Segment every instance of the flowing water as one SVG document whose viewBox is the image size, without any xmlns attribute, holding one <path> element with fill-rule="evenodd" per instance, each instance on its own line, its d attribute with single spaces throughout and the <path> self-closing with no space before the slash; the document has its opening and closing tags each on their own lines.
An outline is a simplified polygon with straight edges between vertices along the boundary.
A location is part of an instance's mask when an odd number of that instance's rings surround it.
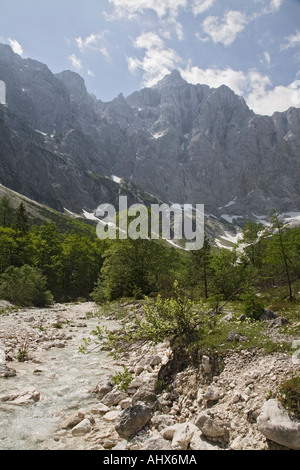
<svg viewBox="0 0 300 470">
<path fill-rule="evenodd" d="M 79 409 L 89 409 L 100 400 L 91 391 L 97 383 L 106 376 L 112 375 L 118 367 L 106 352 L 96 350 L 87 355 L 79 354 L 78 348 L 82 343 L 83 338 L 89 336 L 90 332 L 98 325 L 105 325 L 111 328 L 115 328 L 117 323 L 97 318 L 85 318 L 86 327 L 77 327 L 76 322 L 71 326 L 65 325 L 62 330 L 73 337 L 65 342 L 65 347 L 52 347 L 47 350 L 39 346 L 34 352 L 35 359 L 23 362 L 7 362 L 7 366 L 16 370 L 16 377 L 0 378 L 0 449 L 5 450 L 75 449 L 84 445 L 85 440 L 77 438 L 70 438 L 70 433 L 64 433 L 61 429 L 63 419 Z M 21 331 L 25 324 L 28 333 L 28 328 L 32 328 L 28 320 L 33 313 L 35 318 L 44 318 L 46 312 L 30 310 L 14 315 L 0 315 L 0 339 L 3 344 L 3 335 L 8 333 L 8 329 Z M 41 394 L 39 401 L 23 404 L 15 404 L 11 401 L 1 401 L 1 397 L 32 388 Z M 62 313 L 66 319 L 71 313 L 68 308 Z M 79 314 L 73 309 L 73 320 Z M 52 312 L 47 310 L 48 319 Z M 84 307 L 80 306 L 80 315 Z"/>
</svg>

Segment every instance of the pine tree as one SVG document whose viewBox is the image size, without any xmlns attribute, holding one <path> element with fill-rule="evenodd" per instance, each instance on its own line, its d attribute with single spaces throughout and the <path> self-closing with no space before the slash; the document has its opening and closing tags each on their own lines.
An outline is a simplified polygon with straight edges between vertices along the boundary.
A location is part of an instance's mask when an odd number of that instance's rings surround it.
<svg viewBox="0 0 300 470">
<path fill-rule="evenodd" d="M 292 302 L 294 299 L 292 288 L 292 278 L 291 274 L 292 270 L 292 267 L 289 254 L 289 248 L 286 239 L 285 235 L 289 228 L 289 224 L 283 222 L 279 220 L 279 215 L 275 210 L 271 217 L 271 223 L 269 231 L 272 236 L 272 242 L 269 243 L 269 248 L 268 252 L 269 260 L 272 264 L 280 269 L 282 269 L 285 275 L 289 293 L 288 298 Z"/>
<path fill-rule="evenodd" d="M 11 204 L 10 199 L 7 195 L 5 195 L 1 198 L 0 205 L 0 224 L 4 227 L 8 227 L 12 226 L 13 222 L 13 218 L 14 210 Z"/>
<path fill-rule="evenodd" d="M 29 222 L 28 217 L 25 206 L 23 202 L 21 202 L 16 211 L 15 222 L 15 226 L 16 230 L 22 234 L 24 234 L 28 233 L 29 229 Z"/>
<path fill-rule="evenodd" d="M 201 250 L 196 250 L 191 252 L 191 270 L 190 268 L 192 278 L 195 283 L 203 285 L 204 298 L 207 299 L 209 295 L 209 280 L 211 273 L 211 269 L 210 265 L 211 259 L 211 247 L 208 236 L 205 234 L 204 240 L 204 244 Z"/>
</svg>

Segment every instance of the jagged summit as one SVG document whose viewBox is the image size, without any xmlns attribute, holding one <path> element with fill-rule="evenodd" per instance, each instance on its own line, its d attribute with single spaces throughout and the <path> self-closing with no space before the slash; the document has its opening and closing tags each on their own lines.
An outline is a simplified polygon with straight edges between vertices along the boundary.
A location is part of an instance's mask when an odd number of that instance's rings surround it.
<svg viewBox="0 0 300 470">
<path fill-rule="evenodd" d="M 157 82 L 158 83 L 151 88 L 155 89 L 159 88 L 158 89 L 163 86 L 173 86 L 187 84 L 187 83 L 182 77 L 179 71 L 178 70 L 174 70 L 169 74 L 168 74 L 163 78 Z"/>
<path fill-rule="evenodd" d="M 280 212 L 298 212 L 300 205 L 300 126 L 300 109 L 293 108 L 283 113 L 276 113 L 272 116 L 259 116 L 249 109 L 245 101 L 226 86 L 214 88 L 202 84 L 192 85 L 185 81 L 177 70 L 173 70 L 154 86 L 142 89 L 125 98 L 122 94 L 105 104 L 88 93 L 83 78 L 70 70 L 54 75 L 44 64 L 15 55 L 9 46 L 0 44 L 0 80 L 5 81 L 7 107 L 0 105 L 0 183 L 37 201 L 59 209 L 65 208 L 80 213 L 83 208 L 92 212 L 100 203 L 114 201 L 126 183 L 131 192 L 132 185 L 165 202 L 204 204 L 206 214 L 212 214 L 227 223 L 242 224 L 249 217 L 263 220 L 274 208 Z"/>
<path fill-rule="evenodd" d="M 64 71 L 54 75 L 56 77 L 63 82 L 66 87 L 71 94 L 78 95 L 82 96 L 87 94 L 87 91 L 84 79 L 77 73 L 69 70 Z"/>
</svg>

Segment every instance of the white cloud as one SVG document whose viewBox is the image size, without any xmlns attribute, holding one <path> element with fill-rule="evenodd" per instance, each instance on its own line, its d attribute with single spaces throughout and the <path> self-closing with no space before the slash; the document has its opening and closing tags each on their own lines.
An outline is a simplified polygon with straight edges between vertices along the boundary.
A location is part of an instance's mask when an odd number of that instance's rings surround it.
<svg viewBox="0 0 300 470">
<path fill-rule="evenodd" d="M 23 55 L 23 49 L 22 47 L 17 40 L 9 38 L 7 40 L 9 43 L 13 51 L 17 54 L 21 56 Z"/>
<path fill-rule="evenodd" d="M 105 36 L 110 32 L 107 30 L 105 30 L 101 32 L 96 34 L 92 33 L 84 39 L 80 37 L 76 38 L 76 40 L 77 46 L 82 53 L 86 51 L 87 50 L 93 50 L 101 52 L 103 56 L 107 58 L 108 59 L 110 58 L 109 53 L 105 45 Z"/>
<path fill-rule="evenodd" d="M 118 17 L 125 16 L 129 19 L 134 18 L 136 14 L 142 14 L 149 10 L 154 11 L 160 19 L 167 16 L 173 17 L 177 17 L 180 8 L 183 9 L 191 9 L 195 16 L 208 10 L 217 0 L 108 0 L 113 5 L 115 10 L 115 15 Z M 108 20 L 114 19 L 114 15 L 105 14 Z"/>
<path fill-rule="evenodd" d="M 284 49 L 287 49 L 293 47 L 300 46 L 300 31 L 298 31 L 293 35 L 291 35 L 285 38 L 286 42 L 287 43 L 280 48 Z"/>
<path fill-rule="evenodd" d="M 271 62 L 271 57 L 269 53 L 266 51 L 264 53 L 265 62 L 266 61 L 269 66 Z"/>
<path fill-rule="evenodd" d="M 184 33 L 182 24 L 178 22 L 175 18 L 171 18 L 161 24 L 162 28 L 164 28 L 161 32 L 161 34 L 165 36 L 170 38 L 171 36 L 170 31 L 169 33 L 168 28 L 174 28 L 174 29 L 179 40 L 182 41 L 184 38 Z"/>
<path fill-rule="evenodd" d="M 212 7 L 215 2 L 215 0 L 194 0 L 192 6 L 192 10 L 194 14 L 196 16 L 203 13 Z"/>
<path fill-rule="evenodd" d="M 282 4 L 283 4 L 284 0 L 255 0 L 256 3 L 259 3 L 263 5 L 264 7 L 262 11 L 263 14 L 268 14 L 276 12 L 280 9 Z"/>
<path fill-rule="evenodd" d="M 143 72 L 143 79 L 142 81 L 144 86 L 152 86 L 172 70 L 178 67 L 178 64 L 182 61 L 175 50 L 166 47 L 164 42 L 158 34 L 152 32 L 144 33 L 137 37 L 133 45 L 138 49 L 144 49 L 144 57 L 141 59 L 134 57 L 127 58 L 129 72 L 134 73 L 140 70 Z"/>
<path fill-rule="evenodd" d="M 184 79 L 190 83 L 197 84 L 197 83 L 206 84 L 211 87 L 216 88 L 224 84 L 230 88 L 238 94 L 241 95 L 247 86 L 247 79 L 244 72 L 234 70 L 228 67 L 226 69 L 210 68 L 206 69 L 202 69 L 196 66 L 192 67 L 189 66 L 187 69 L 183 70 L 181 68 L 181 74 Z"/>
<path fill-rule="evenodd" d="M 94 72 L 89 69 L 87 71 L 88 76 L 95 77 L 95 76 Z"/>
<path fill-rule="evenodd" d="M 137 37 L 134 42 L 134 47 L 140 49 L 144 49 L 148 50 L 154 48 L 163 49 L 164 47 L 164 42 L 157 33 L 149 32 L 148 33 L 144 33 Z"/>
<path fill-rule="evenodd" d="M 278 11 L 283 3 L 284 0 L 270 0 L 270 7 L 271 11 Z"/>
<path fill-rule="evenodd" d="M 75 70 L 80 71 L 82 68 L 82 63 L 80 59 L 75 56 L 77 55 L 73 54 L 68 57 L 68 58 L 71 62 L 72 66 Z"/>
<path fill-rule="evenodd" d="M 250 108 L 254 110 L 257 114 L 264 114 L 271 115 L 277 111 L 284 111 L 291 107 L 300 107 L 300 93 L 297 89 L 298 84 L 299 80 L 296 81 L 287 86 L 276 86 L 271 89 L 267 89 L 262 86 L 254 87 L 251 93 L 247 97 L 247 102 Z"/>
<path fill-rule="evenodd" d="M 267 75 L 263 75 L 256 70 L 251 70 L 246 73 L 242 71 L 237 71 L 228 67 L 225 69 L 212 68 L 204 69 L 189 66 L 185 70 L 180 69 L 182 77 L 190 83 L 198 84 L 196 83 L 206 84 L 212 87 L 216 88 L 224 84 L 230 88 L 237 94 L 244 97 L 248 105 L 255 113 L 265 115 L 271 115 L 277 111 L 284 111 L 291 107 L 300 107 L 300 80 L 296 80 L 287 86 L 277 86 L 273 87 L 270 79 Z"/>
<path fill-rule="evenodd" d="M 114 6 L 116 15 L 119 16 L 126 16 L 131 20 L 137 13 L 145 13 L 146 10 L 153 10 L 160 19 L 167 15 L 171 16 L 176 17 L 178 13 L 178 9 L 181 7 L 187 7 L 188 1 L 186 0 L 108 0 Z"/>
<path fill-rule="evenodd" d="M 207 40 L 208 37 L 212 39 L 214 43 L 222 43 L 226 46 L 231 45 L 235 40 L 238 34 L 243 31 L 245 27 L 248 22 L 246 15 L 236 10 L 231 10 L 226 13 L 222 20 L 218 17 L 213 16 L 209 16 L 203 21 L 202 25 L 203 31 L 209 36 L 207 37 L 200 40 Z"/>
</svg>

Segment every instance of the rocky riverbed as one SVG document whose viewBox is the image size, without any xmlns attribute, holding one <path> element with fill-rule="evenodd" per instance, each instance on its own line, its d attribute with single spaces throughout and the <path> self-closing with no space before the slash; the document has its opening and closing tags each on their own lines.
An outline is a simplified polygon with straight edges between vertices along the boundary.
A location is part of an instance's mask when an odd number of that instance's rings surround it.
<svg viewBox="0 0 300 470">
<path fill-rule="evenodd" d="M 101 319 L 95 315 L 97 308 L 92 302 L 75 305 L 57 305 L 48 309 L 28 309 L 9 312 L 0 316 L 0 449 L 76 449 L 99 450 L 104 449 L 145 450 L 254 450 L 300 448 L 300 422 L 291 418 L 275 399 L 268 399 L 268 395 L 286 378 L 300 369 L 286 353 L 276 353 L 265 355 L 255 350 L 230 351 L 222 358 L 200 353 L 193 366 L 181 367 L 174 363 L 167 342 L 154 347 L 145 344 L 115 361 L 101 347 L 84 356 L 78 353 L 78 347 L 97 325 L 107 325 L 110 329 L 123 328 L 112 318 Z M 111 382 L 116 371 L 123 371 L 124 365 L 132 375 L 128 390 L 121 390 Z"/>
<path fill-rule="evenodd" d="M 66 449 L 89 448 L 89 446 L 81 436 L 74 438 L 62 425 L 66 417 L 73 413 L 85 413 L 84 408 L 96 405 L 99 400 L 93 392 L 94 387 L 102 378 L 114 373 L 119 368 L 106 353 L 97 351 L 86 356 L 78 353 L 78 349 L 83 339 L 98 325 L 106 325 L 112 329 L 118 326 L 116 322 L 102 320 L 94 316 L 97 310 L 94 304 L 89 302 L 80 304 L 56 305 L 48 309 L 20 309 L 15 311 L 6 304 L 1 306 L 9 312 L 0 314 L 0 449 Z"/>
</svg>

